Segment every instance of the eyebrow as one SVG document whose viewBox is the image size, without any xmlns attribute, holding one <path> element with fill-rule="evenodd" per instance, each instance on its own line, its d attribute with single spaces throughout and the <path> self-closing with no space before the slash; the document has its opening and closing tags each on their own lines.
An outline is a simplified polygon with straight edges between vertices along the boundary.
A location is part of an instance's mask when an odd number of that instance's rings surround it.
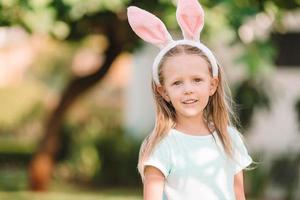
<svg viewBox="0 0 300 200">
<path fill-rule="evenodd" d="M 205 78 L 203 74 L 197 74 L 199 75 L 194 75 L 190 77 L 192 78 L 199 78 L 204 79 Z M 171 81 L 169 82 L 173 82 L 183 79 L 179 76 L 177 76 L 174 78 L 168 79 Z"/>
<path fill-rule="evenodd" d="M 198 74 L 196 75 L 189 76 L 192 78 L 205 78 L 205 74 Z M 176 77 L 176 79 L 178 78 L 180 77 Z"/>
<path fill-rule="evenodd" d="M 194 75 L 191 77 L 196 78 L 197 76 L 197 78 L 201 77 L 199 78 L 204 78 L 205 75 L 203 74 L 197 74 L 199 75 Z"/>
</svg>

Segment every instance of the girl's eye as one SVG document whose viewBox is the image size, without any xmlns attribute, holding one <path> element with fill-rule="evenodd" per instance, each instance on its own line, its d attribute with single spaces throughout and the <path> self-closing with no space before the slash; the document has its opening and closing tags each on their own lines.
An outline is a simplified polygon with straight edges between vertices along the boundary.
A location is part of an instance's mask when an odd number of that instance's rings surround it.
<svg viewBox="0 0 300 200">
<path fill-rule="evenodd" d="M 180 85 L 181 82 L 180 81 L 176 81 L 172 84 L 175 85 Z"/>
<path fill-rule="evenodd" d="M 197 82 L 201 82 L 203 80 L 199 78 L 195 78 L 194 81 Z"/>
</svg>

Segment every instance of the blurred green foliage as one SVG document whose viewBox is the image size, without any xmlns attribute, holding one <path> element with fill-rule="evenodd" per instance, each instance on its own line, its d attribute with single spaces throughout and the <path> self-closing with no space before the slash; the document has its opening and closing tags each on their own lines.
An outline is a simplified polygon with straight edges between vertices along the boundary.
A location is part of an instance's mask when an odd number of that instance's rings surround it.
<svg viewBox="0 0 300 200">
<path fill-rule="evenodd" d="M 295 107 L 298 123 L 298 127 L 300 131 L 300 96 L 297 101 L 295 103 Z"/>
<path fill-rule="evenodd" d="M 0 119 L 0 132 L 4 129 L 8 129 L 12 127 L 20 126 L 36 117 L 40 117 L 43 110 L 42 104 L 40 96 L 43 94 L 43 90 L 41 86 L 34 81 L 27 81 L 19 87 L 9 87 L 0 89 L 0 108 L 1 112 Z"/>
<path fill-rule="evenodd" d="M 234 88 L 234 93 L 235 101 L 238 103 L 236 112 L 240 118 L 241 126 L 246 129 L 250 128 L 252 124 L 252 118 L 255 112 L 259 109 L 264 109 L 266 108 L 269 112 L 271 108 L 271 104 L 269 96 L 271 96 L 270 92 L 271 88 L 267 83 L 258 79 L 245 79 Z M 257 86 L 260 85 L 260 87 Z"/>
<path fill-rule="evenodd" d="M 273 164 L 269 173 L 273 175 L 271 176 L 270 176 L 272 183 L 284 189 L 286 192 L 284 199 L 291 200 L 293 200 L 297 198 L 297 187 L 299 183 L 299 171 L 300 159 L 300 155 L 296 156 L 289 152 L 285 155 L 281 155 L 281 156 L 274 159 Z"/>
<path fill-rule="evenodd" d="M 94 181 L 102 185 L 114 186 L 117 185 L 136 186 L 140 184 L 139 177 L 140 179 L 137 169 L 138 154 L 139 150 L 140 144 L 132 138 L 124 136 L 124 130 L 116 133 L 100 139 L 96 146 L 101 158 L 102 164 L 100 169 L 94 178 Z"/>
<path fill-rule="evenodd" d="M 90 182 L 96 185 L 107 186 L 120 186 L 124 185 L 131 186 L 136 186 L 140 183 L 137 168 L 138 153 L 140 145 L 140 142 L 125 133 L 120 116 L 121 111 L 115 108 L 104 107 L 100 109 L 92 109 L 91 111 L 89 120 L 83 123 L 66 121 L 63 130 L 63 138 L 67 137 L 69 139 L 63 139 L 58 160 L 60 161 L 58 169 L 57 177 L 63 177 L 70 178 L 65 174 L 74 174 L 74 180 L 79 180 L 82 182 Z M 64 169 L 68 172 L 64 174 L 65 171 L 58 170 L 60 169 Z"/>
<path fill-rule="evenodd" d="M 72 30 L 73 22 L 77 21 L 86 16 L 92 15 L 96 13 L 108 11 L 117 11 L 123 8 L 129 2 L 126 0 L 103 0 L 99 1 L 95 0 L 43 0 L 44 1 L 36 0 L 2 0 L 0 3 L 0 25 L 10 26 L 18 24 L 24 27 L 28 30 L 32 32 L 48 33 L 59 39 L 63 39 L 67 38 Z"/>
<path fill-rule="evenodd" d="M 27 179 L 28 179 L 24 166 L 23 167 L 15 164 L 6 164 L 3 166 L 4 165 L 1 166 L 0 175 L 0 190 L 3 191 L 16 191 L 23 190 L 27 189 Z M 0 194 L 0 196 L 2 200 L 2 196 Z"/>
</svg>

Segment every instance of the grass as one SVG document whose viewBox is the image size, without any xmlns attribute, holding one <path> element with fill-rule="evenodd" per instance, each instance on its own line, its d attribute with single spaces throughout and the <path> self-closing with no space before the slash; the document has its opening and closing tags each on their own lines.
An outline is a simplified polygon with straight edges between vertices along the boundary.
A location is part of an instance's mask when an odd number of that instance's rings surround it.
<svg viewBox="0 0 300 200">
<path fill-rule="evenodd" d="M 75 192 L 71 193 L 59 192 L 35 193 L 33 192 L 22 191 L 20 192 L 0 192 L 0 199 L 3 200 L 142 200 L 142 196 L 138 194 L 127 194 L 126 191 L 123 195 L 122 191 L 116 191 L 112 193 L 102 192 Z"/>
<path fill-rule="evenodd" d="M 142 193 L 141 188 L 127 188 L 126 186 L 118 188 L 103 188 L 101 187 L 97 188 L 68 183 L 57 180 L 52 180 L 48 192 L 32 192 L 27 190 L 28 178 L 26 172 L 23 168 L 13 167 L 10 168 L 6 167 L 0 170 L 0 200 L 142 200 Z"/>
</svg>

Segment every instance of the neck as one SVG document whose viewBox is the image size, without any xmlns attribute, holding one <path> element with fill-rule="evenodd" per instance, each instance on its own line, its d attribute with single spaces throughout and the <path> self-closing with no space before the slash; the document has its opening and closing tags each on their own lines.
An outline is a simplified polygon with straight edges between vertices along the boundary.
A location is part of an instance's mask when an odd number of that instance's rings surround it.
<svg viewBox="0 0 300 200">
<path fill-rule="evenodd" d="M 183 116 L 177 115 L 176 116 L 177 121 L 176 124 L 175 128 L 180 131 L 181 131 L 192 134 L 203 133 L 209 133 L 210 131 L 203 117 L 203 114 L 200 115 L 196 117 L 188 118 Z"/>
</svg>

